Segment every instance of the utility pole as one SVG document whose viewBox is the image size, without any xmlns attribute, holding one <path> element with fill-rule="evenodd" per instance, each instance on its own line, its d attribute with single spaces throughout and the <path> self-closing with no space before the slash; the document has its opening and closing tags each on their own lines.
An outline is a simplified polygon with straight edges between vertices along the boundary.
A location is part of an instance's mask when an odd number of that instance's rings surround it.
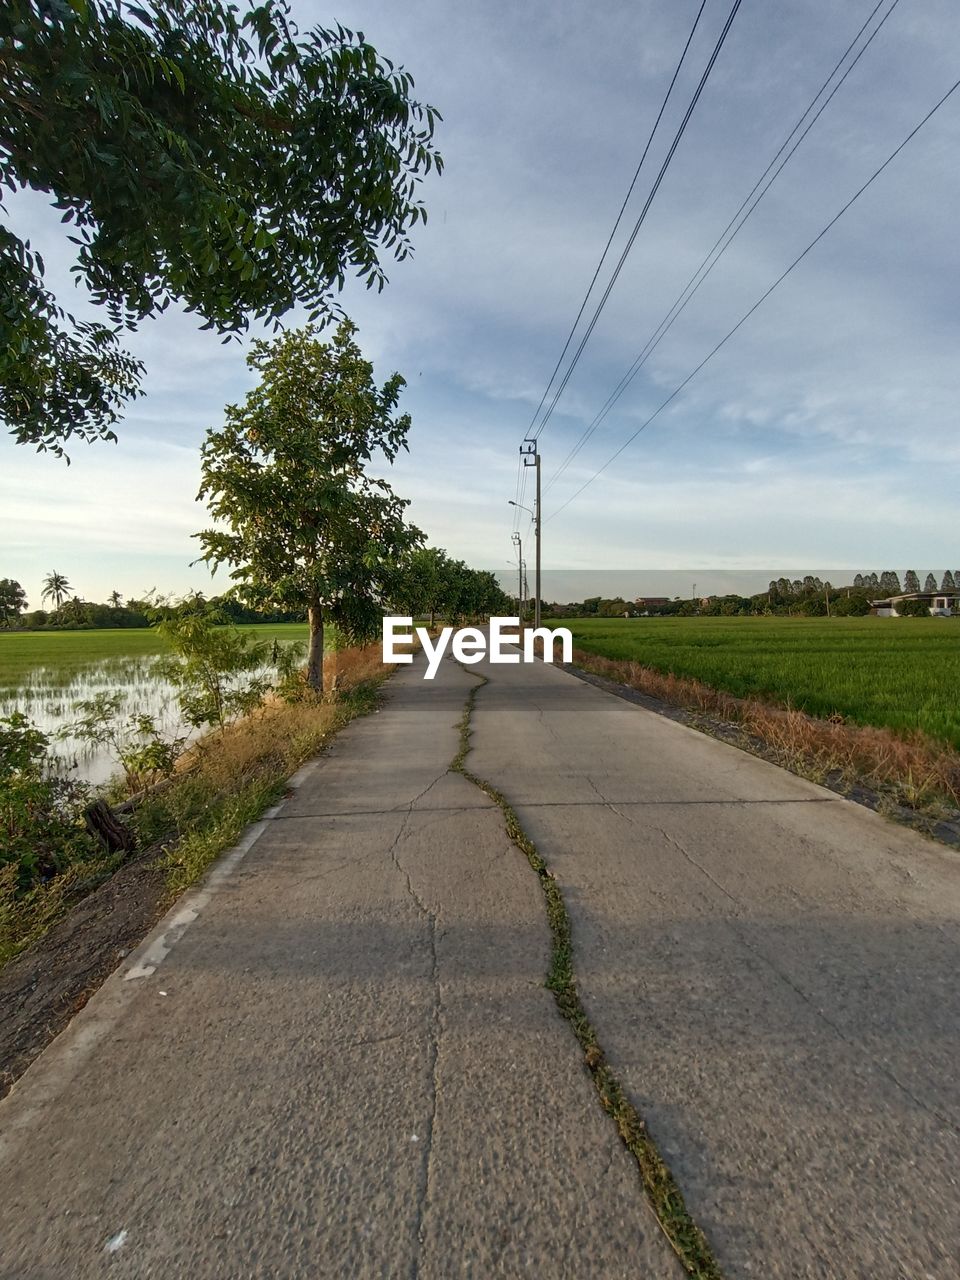
<svg viewBox="0 0 960 1280">
<path fill-rule="evenodd" d="M 518 616 L 521 623 L 523 619 L 523 572 L 522 541 L 518 530 L 512 533 L 512 540 L 517 550 L 518 570 Z"/>
<path fill-rule="evenodd" d="M 527 438 L 519 448 L 525 466 L 534 466 L 536 473 L 536 494 L 534 518 L 536 544 L 535 559 L 535 581 L 534 626 L 539 628 L 541 620 L 541 462 L 536 439 Z"/>
</svg>

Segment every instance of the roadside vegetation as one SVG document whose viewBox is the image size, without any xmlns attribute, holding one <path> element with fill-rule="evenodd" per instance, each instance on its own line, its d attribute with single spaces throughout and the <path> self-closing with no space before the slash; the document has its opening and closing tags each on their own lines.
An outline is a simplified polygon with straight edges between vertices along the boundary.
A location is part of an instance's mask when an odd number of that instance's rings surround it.
<svg viewBox="0 0 960 1280">
<path fill-rule="evenodd" d="M 918 731 L 960 748 L 960 619 L 856 619 L 706 618 L 666 619 L 574 620 L 570 625 L 576 647 L 612 659 L 637 663 L 666 674 L 695 680 L 739 697 L 765 699 L 821 717 L 839 717 L 857 724 L 890 728 L 906 735 Z"/>
<path fill-rule="evenodd" d="M 145 626 L 141 628 L 52 632 L 0 631 L 0 695 L 28 690 L 37 683 L 41 671 L 44 684 L 49 688 L 67 684 L 75 674 L 97 663 L 160 656 L 168 652 L 168 647 L 155 627 Z M 306 641 L 307 631 L 305 622 L 236 627 L 239 632 L 248 631 L 259 639 L 282 644 Z"/>
<path fill-rule="evenodd" d="M 282 794 L 287 779 L 306 760 L 317 754 L 338 728 L 376 706 L 378 687 L 387 674 L 378 646 L 349 648 L 328 654 L 329 677 L 336 678 L 336 698 L 318 699 L 290 663 L 268 691 L 251 663 L 238 681 L 237 653 L 251 655 L 242 635 L 227 640 L 229 663 L 219 668 L 211 659 L 211 632 L 220 659 L 226 631 L 198 620 L 170 662 L 180 664 L 183 698 L 192 708 L 193 721 L 213 728 L 190 746 L 163 738 L 152 724 L 123 719 L 106 702 L 82 709 L 87 731 L 112 745 L 119 772 L 104 797 L 85 784 L 58 778 L 48 770 L 51 741 L 17 713 L 0 721 L 0 964 L 33 943 L 73 905 L 87 895 L 132 856 L 145 856 L 164 865 L 169 898 L 190 884 L 222 850 L 234 842 L 245 825 Z"/>
<path fill-rule="evenodd" d="M 573 621 L 574 660 L 580 667 L 673 704 L 733 725 L 765 744 L 780 762 L 807 776 L 875 787 L 896 803 L 917 809 L 960 808 L 960 652 L 960 623 L 955 619 L 885 619 L 667 618 Z"/>
</svg>

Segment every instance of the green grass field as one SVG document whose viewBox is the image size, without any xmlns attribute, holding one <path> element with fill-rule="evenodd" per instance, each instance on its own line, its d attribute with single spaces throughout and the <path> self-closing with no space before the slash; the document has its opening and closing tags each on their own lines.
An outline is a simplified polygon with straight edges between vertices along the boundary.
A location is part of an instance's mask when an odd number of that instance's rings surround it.
<svg viewBox="0 0 960 1280">
<path fill-rule="evenodd" d="M 169 651 L 158 634 L 150 628 L 136 628 L 49 632 L 0 632 L 0 689 L 8 690 L 29 687 L 31 672 L 42 668 L 49 674 L 54 671 L 66 682 L 83 669 L 113 659 L 126 659 L 157 655 Z M 239 629 L 255 633 L 258 639 L 306 642 L 308 629 L 305 623 L 248 625 Z"/>
<path fill-rule="evenodd" d="M 903 730 L 919 729 L 960 748 L 960 618 L 943 619 L 875 618 L 808 619 L 731 617 L 707 618 L 576 619 L 568 621 L 576 647 L 614 659 L 631 660 L 678 676 L 691 677 L 736 695 L 772 699 L 821 717 L 839 713 L 854 722 Z"/>
</svg>

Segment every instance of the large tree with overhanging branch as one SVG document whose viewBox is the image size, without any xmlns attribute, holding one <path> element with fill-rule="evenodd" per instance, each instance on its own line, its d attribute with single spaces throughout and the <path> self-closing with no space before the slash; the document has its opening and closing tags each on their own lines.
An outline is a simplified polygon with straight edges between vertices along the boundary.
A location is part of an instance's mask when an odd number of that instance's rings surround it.
<svg viewBox="0 0 960 1280">
<path fill-rule="evenodd" d="M 408 256 L 410 228 L 427 217 L 417 190 L 424 174 L 442 165 L 432 141 L 437 111 L 414 100 L 411 74 L 379 55 L 362 34 L 337 25 L 298 32 L 285 0 L 240 6 L 213 0 L 8 0 L 0 8 L 0 183 L 12 192 L 26 187 L 49 196 L 77 244 L 76 277 L 103 311 L 102 321 L 75 320 L 47 288 L 42 258 L 8 226 L 0 225 L 0 414 L 18 440 L 60 453 L 67 438 L 111 438 L 122 408 L 139 390 L 142 364 L 123 349 L 122 334 L 176 301 L 224 336 L 240 334 L 252 320 L 272 321 L 302 303 L 314 319 L 331 313 L 347 274 L 358 274 L 371 288 L 384 286 L 383 255 Z"/>
<path fill-rule="evenodd" d="M 355 325 L 343 320 L 331 341 L 323 343 L 312 326 L 254 344 L 248 363 L 261 378 L 242 406 L 227 406 L 224 427 L 208 432 L 202 451 L 201 494 L 219 525 L 198 534 L 207 563 L 229 565 L 240 596 L 251 604 L 307 609 L 310 631 L 306 678 L 313 689 L 323 690 L 324 625 L 330 622 L 353 643 L 371 638 L 379 628 L 385 602 L 394 594 L 410 551 L 422 542 L 422 534 L 403 519 L 408 502 L 395 494 L 388 482 L 367 472 L 373 460 L 391 462 L 405 446 L 411 418 L 396 411 L 404 380 L 397 372 L 379 388 L 354 338 Z"/>
</svg>

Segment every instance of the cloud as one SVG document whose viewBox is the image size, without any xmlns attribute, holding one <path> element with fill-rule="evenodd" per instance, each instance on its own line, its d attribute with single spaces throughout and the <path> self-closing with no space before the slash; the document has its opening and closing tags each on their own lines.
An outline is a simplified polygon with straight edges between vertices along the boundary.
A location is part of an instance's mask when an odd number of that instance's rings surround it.
<svg viewBox="0 0 960 1280">
<path fill-rule="evenodd" d="M 490 565 L 509 558 L 517 451 L 579 306 L 687 32 L 692 11 L 647 0 L 454 6 L 435 0 L 404 8 L 383 0 L 343 0 L 336 16 L 414 72 L 419 95 L 441 107 L 446 174 L 423 189 L 431 215 L 410 261 L 394 265 L 382 296 L 349 283 L 343 298 L 380 378 L 399 368 L 409 380 L 403 404 L 413 415 L 410 452 L 391 472 L 396 488 L 412 499 L 411 518 L 451 552 Z M 960 256 L 954 223 L 960 196 L 960 92 L 652 426 L 548 530 L 550 564 L 708 562 L 819 564 L 934 562 L 949 558 L 960 457 L 954 410 L 960 396 L 955 288 Z M 873 5 L 812 0 L 801 6 L 744 5 L 608 304 L 542 440 L 546 479 L 596 413 L 775 152 Z M 919 0 L 897 9 L 710 278 L 544 505 L 551 511 L 619 447 L 792 261 L 956 77 L 960 37 L 949 0 Z M 226 347 L 172 311 L 140 330 L 133 347 L 147 362 L 146 396 L 132 407 L 118 448 L 85 449 L 67 473 L 49 459 L 0 445 L 0 501 L 9 526 L 6 547 L 58 564 L 77 547 L 102 558 L 104 581 L 138 556 L 165 557 L 171 577 L 186 582 L 202 513 L 193 504 L 202 431 L 250 387 L 244 344 Z M 707 12 L 650 160 L 654 174 L 724 16 Z M 24 207 L 59 287 L 69 280 L 69 256 L 55 217 L 34 196 Z M 302 26 L 328 18 L 320 4 L 300 0 L 294 7 Z M 617 253 L 648 188 L 641 180 L 614 248 Z"/>
</svg>

